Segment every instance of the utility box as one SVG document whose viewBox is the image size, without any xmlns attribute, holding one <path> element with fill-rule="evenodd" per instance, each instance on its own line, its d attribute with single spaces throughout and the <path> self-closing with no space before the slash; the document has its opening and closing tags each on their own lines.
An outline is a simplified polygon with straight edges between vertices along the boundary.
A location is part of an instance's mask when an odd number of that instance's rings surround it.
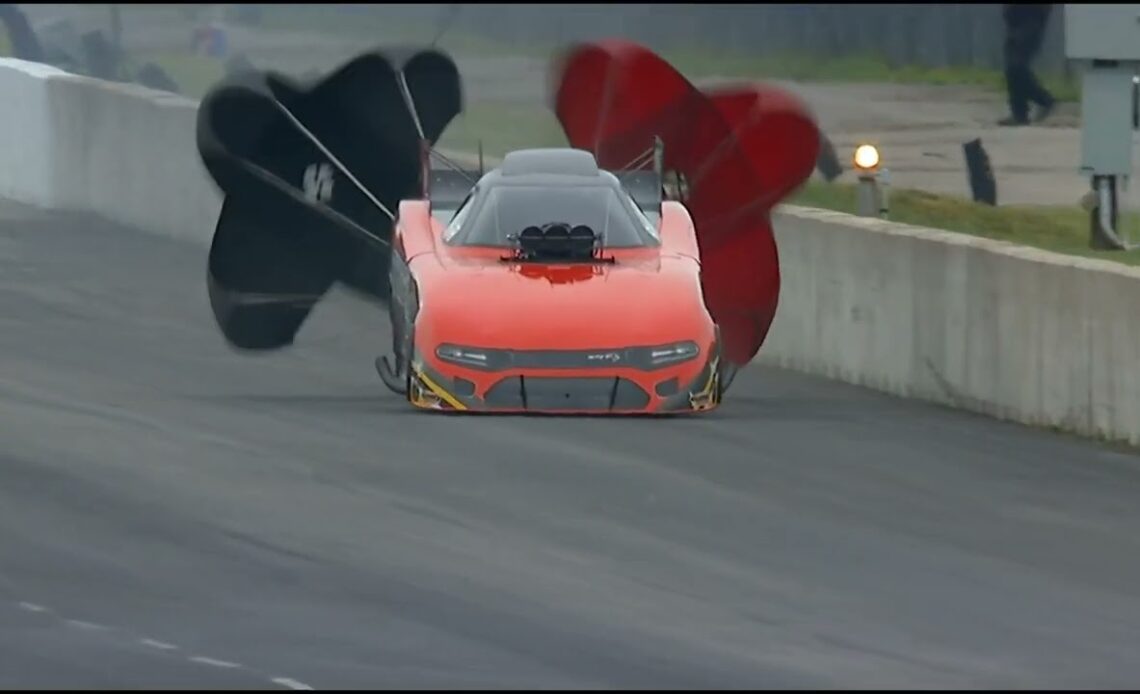
<svg viewBox="0 0 1140 694">
<path fill-rule="evenodd" d="M 1081 76 L 1082 151 L 1081 173 L 1089 175 L 1105 175 L 1129 177 L 1132 171 L 1132 132 L 1135 126 L 1133 115 L 1134 77 L 1140 64 L 1140 4 L 1065 4 L 1064 10 L 1066 56 L 1077 63 Z"/>
<path fill-rule="evenodd" d="M 1140 4 L 1065 4 L 1064 9 L 1065 55 L 1076 64 L 1081 76 L 1081 173 L 1089 177 L 1097 198 L 1096 209 L 1092 216 L 1092 239 L 1106 238 L 1112 247 L 1123 249 L 1129 248 L 1128 242 L 1120 239 L 1115 228 L 1118 217 L 1119 182 L 1127 182 L 1132 173 L 1132 138 L 1135 125 L 1135 86 L 1133 80 L 1140 65 Z"/>
<path fill-rule="evenodd" d="M 1136 68 L 1131 65 L 1091 68 L 1083 71 L 1081 83 L 1081 175 L 1108 175 L 1128 178 L 1132 175 L 1133 93 L 1133 77 Z"/>
<path fill-rule="evenodd" d="M 1064 4 L 1064 31 L 1066 57 L 1075 60 L 1108 60 L 1140 62 L 1140 4 Z"/>
</svg>

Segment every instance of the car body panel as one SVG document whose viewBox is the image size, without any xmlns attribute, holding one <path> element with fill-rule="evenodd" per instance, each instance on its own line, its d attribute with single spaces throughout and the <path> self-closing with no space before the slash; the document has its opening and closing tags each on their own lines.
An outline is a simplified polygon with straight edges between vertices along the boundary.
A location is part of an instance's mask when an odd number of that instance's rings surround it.
<svg viewBox="0 0 1140 694">
<path fill-rule="evenodd" d="M 660 246 L 605 250 L 614 262 L 514 262 L 505 248 L 451 245 L 443 241 L 444 224 L 431 214 L 430 201 L 414 200 L 401 203 L 393 251 L 403 259 L 415 286 L 417 302 L 410 359 L 409 400 L 418 407 L 469 411 L 624 414 L 703 411 L 719 405 L 719 345 L 717 329 L 704 303 L 700 279 L 699 252 L 691 218 L 681 203 L 663 202 L 659 226 Z M 679 343 L 695 343 L 700 352 L 686 361 L 655 367 L 629 361 Z M 480 367 L 442 359 L 436 350 L 451 345 L 491 355 L 497 366 Z"/>
</svg>

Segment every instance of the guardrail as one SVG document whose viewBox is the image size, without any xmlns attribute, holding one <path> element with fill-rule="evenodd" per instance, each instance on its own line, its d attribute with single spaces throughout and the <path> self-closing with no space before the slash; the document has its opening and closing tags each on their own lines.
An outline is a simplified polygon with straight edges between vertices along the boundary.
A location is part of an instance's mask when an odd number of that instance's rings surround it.
<svg viewBox="0 0 1140 694">
<path fill-rule="evenodd" d="M 907 397 L 920 398 L 1016 421 L 1140 444 L 1140 320 L 1133 308 L 1140 293 L 1140 268 L 1054 254 L 995 241 L 832 212 L 785 206 L 774 215 L 783 279 L 779 311 L 758 361 L 855 383 Z M 45 207 L 87 212 L 143 230 L 204 245 L 210 242 L 221 199 L 200 163 L 195 144 L 196 102 L 131 85 L 107 83 L 16 60 L 0 60 L 0 90 L 6 106 L 0 110 L 0 196 Z"/>
</svg>

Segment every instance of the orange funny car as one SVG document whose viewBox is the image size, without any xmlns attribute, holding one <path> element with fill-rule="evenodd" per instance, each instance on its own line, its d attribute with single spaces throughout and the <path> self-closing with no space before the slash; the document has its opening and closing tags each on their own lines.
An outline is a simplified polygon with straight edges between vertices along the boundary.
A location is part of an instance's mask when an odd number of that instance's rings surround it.
<svg viewBox="0 0 1140 694">
<path fill-rule="evenodd" d="M 660 179 L 644 172 L 626 185 L 616 174 L 599 169 L 591 153 L 572 149 L 533 149 L 508 153 L 501 166 L 480 177 L 463 196 L 434 195 L 400 203 L 393 240 L 390 274 L 394 359 L 378 359 L 377 366 L 386 383 L 417 407 L 436 410 L 616 414 L 692 412 L 716 408 L 721 398 L 718 333 L 702 297 L 698 248 L 692 220 L 682 203 L 660 199 Z M 457 171 L 432 172 L 436 188 L 455 187 Z"/>
</svg>

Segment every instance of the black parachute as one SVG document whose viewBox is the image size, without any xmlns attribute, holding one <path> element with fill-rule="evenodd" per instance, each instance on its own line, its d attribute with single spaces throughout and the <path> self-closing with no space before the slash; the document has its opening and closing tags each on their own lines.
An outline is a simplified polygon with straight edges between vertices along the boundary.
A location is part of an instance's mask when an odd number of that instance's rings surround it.
<svg viewBox="0 0 1140 694">
<path fill-rule="evenodd" d="M 363 53 L 314 83 L 302 84 L 276 72 L 237 72 L 212 89 L 202 101 L 198 114 L 197 143 L 203 163 L 225 196 L 209 256 L 208 283 L 211 306 L 224 336 L 235 347 L 254 350 L 276 349 L 289 345 L 316 302 L 338 281 L 383 302 L 389 297 L 388 272 L 393 217 L 401 200 L 423 195 L 423 146 L 435 144 L 446 127 L 462 110 L 461 81 L 454 60 L 436 49 L 389 49 Z"/>
</svg>

